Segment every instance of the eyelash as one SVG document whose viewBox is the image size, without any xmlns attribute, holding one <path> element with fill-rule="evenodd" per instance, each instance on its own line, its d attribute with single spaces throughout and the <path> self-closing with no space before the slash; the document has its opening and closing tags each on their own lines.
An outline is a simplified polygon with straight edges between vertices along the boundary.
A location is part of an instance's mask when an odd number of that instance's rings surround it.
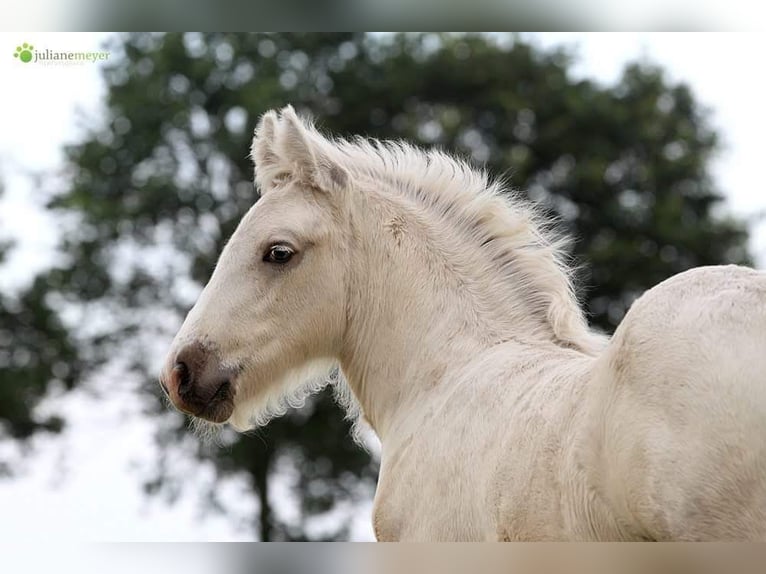
<svg viewBox="0 0 766 574">
<path fill-rule="evenodd" d="M 272 244 L 266 251 L 263 257 L 264 262 L 277 265 L 284 265 L 290 261 L 295 256 L 296 252 L 291 246 L 283 244 Z M 277 253 L 280 253 L 279 257 L 286 255 L 286 259 L 278 259 Z"/>
</svg>

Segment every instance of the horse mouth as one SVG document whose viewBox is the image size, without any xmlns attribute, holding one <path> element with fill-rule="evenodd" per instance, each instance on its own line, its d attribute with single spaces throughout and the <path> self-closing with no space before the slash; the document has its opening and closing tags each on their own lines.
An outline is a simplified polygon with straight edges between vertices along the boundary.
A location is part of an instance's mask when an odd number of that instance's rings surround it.
<svg viewBox="0 0 766 574">
<path fill-rule="evenodd" d="M 231 381 L 226 380 L 204 406 L 195 413 L 189 413 L 194 416 L 215 423 L 224 423 L 230 418 L 234 410 L 234 396 L 233 385 Z"/>
<path fill-rule="evenodd" d="M 159 381 L 161 385 L 174 407 L 183 413 L 217 424 L 224 423 L 230 418 L 234 410 L 235 385 L 232 378 L 220 382 L 212 395 L 207 394 L 202 391 L 191 386 L 184 386 L 180 387 L 168 384 L 163 380 Z"/>
</svg>

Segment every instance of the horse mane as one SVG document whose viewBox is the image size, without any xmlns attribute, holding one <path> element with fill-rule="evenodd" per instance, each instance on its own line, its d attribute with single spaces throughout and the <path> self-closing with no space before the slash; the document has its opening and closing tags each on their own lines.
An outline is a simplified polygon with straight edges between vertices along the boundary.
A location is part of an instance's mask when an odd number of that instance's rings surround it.
<svg viewBox="0 0 766 574">
<path fill-rule="evenodd" d="M 472 245 L 485 254 L 487 275 L 499 268 L 504 283 L 525 303 L 525 312 L 544 318 L 558 344 L 594 355 L 604 347 L 604 339 L 591 331 L 576 297 L 572 279 L 572 269 L 567 263 L 567 238 L 555 230 L 551 217 L 544 217 L 539 209 L 513 192 L 503 180 L 490 178 L 486 170 L 481 170 L 440 150 L 424 150 L 404 142 L 384 141 L 359 137 L 349 139 L 325 137 L 309 121 L 297 119 L 291 109 L 286 113 L 299 122 L 305 139 L 317 161 L 325 166 L 339 166 L 353 177 L 386 183 L 441 220 L 464 239 L 463 244 Z M 256 178 L 262 190 L 267 191 L 272 180 L 285 174 L 284 162 L 270 160 L 274 155 L 290 158 L 290 150 L 279 150 L 292 144 L 276 122 L 270 122 L 266 135 L 273 142 L 266 146 L 260 143 L 257 131 L 253 147 L 253 156 L 272 154 L 256 164 Z"/>
</svg>

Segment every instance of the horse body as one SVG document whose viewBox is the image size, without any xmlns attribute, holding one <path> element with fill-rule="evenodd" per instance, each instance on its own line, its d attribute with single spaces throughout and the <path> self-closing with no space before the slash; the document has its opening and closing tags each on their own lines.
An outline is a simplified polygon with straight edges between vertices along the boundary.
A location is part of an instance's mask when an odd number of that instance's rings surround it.
<svg viewBox="0 0 766 574">
<path fill-rule="evenodd" d="M 176 337 L 160 380 L 175 405 L 195 416 L 245 429 L 281 412 L 293 397 L 314 389 L 305 375 L 338 363 L 353 397 L 348 403 L 376 432 L 382 443 L 381 471 L 372 522 L 380 540 L 597 540 L 766 539 L 766 361 L 763 350 L 766 325 L 766 276 L 738 267 L 703 268 L 683 273 L 650 290 L 637 300 L 610 341 L 591 332 L 575 299 L 559 247 L 529 208 L 505 199 L 498 184 L 443 154 L 423 153 L 408 146 L 327 140 L 288 109 L 263 116 L 253 143 L 256 179 L 264 194 L 231 237 L 210 281 Z"/>
<path fill-rule="evenodd" d="M 763 382 L 766 360 L 761 348 L 766 327 L 766 276 L 733 266 L 696 269 L 676 276 L 646 293 L 634 306 L 603 353 L 595 358 L 551 345 L 547 348 L 513 341 L 492 347 L 442 381 L 443 393 L 432 392 L 429 409 L 398 426 L 397 440 L 384 446 L 374 521 L 379 540 L 703 540 L 762 539 L 766 538 L 766 396 Z"/>
</svg>

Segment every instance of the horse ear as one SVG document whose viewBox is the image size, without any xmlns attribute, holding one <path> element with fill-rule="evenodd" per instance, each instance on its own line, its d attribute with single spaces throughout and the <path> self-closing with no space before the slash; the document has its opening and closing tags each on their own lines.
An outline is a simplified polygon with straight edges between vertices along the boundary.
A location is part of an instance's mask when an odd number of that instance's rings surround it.
<svg viewBox="0 0 766 574">
<path fill-rule="evenodd" d="M 332 144 L 315 130 L 310 124 L 299 118 L 292 106 L 287 105 L 281 112 L 280 116 L 281 120 L 277 129 L 277 145 L 280 157 L 284 158 L 289 167 L 286 171 L 300 181 L 325 191 L 343 190 L 348 184 L 349 176 L 346 170 L 331 159 Z"/>
<path fill-rule="evenodd" d="M 278 115 L 272 110 L 262 115 L 256 128 L 251 148 L 251 157 L 255 166 L 255 181 L 262 190 L 266 190 L 281 170 L 279 158 L 274 149 Z"/>
</svg>

